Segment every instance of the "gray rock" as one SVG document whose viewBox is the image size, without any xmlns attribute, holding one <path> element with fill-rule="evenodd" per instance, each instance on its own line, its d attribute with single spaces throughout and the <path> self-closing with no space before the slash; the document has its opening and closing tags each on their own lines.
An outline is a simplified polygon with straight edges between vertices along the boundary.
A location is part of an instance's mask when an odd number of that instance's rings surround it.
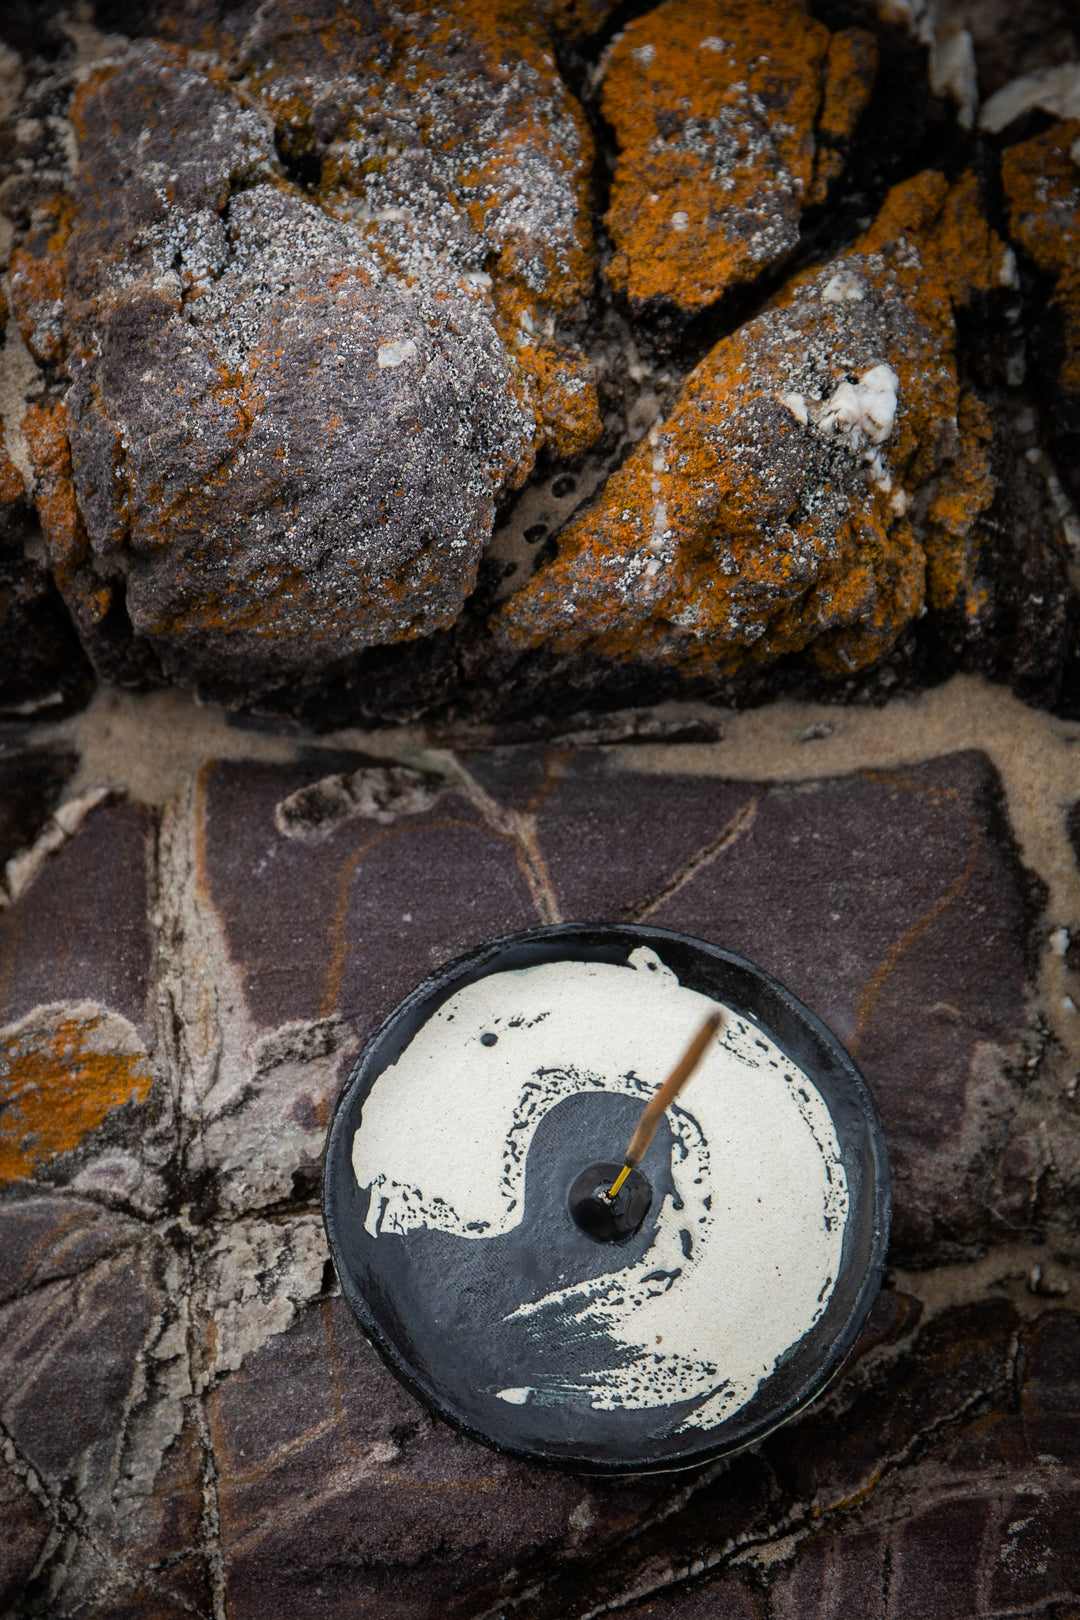
<svg viewBox="0 0 1080 1620">
<path fill-rule="evenodd" d="M 459 281 L 432 292 L 390 276 L 350 222 L 332 218 L 282 177 L 267 124 L 220 83 L 158 45 L 144 45 L 85 82 L 72 112 L 81 154 L 75 181 L 76 222 L 66 248 L 72 386 L 68 401 L 73 477 L 92 555 L 84 565 L 93 575 L 124 577 L 131 626 L 153 647 L 168 675 L 245 691 L 324 668 L 365 647 L 430 633 L 457 618 L 493 522 L 495 492 L 520 459 L 533 425 L 513 394 L 509 365 L 483 292 Z"/>
</svg>

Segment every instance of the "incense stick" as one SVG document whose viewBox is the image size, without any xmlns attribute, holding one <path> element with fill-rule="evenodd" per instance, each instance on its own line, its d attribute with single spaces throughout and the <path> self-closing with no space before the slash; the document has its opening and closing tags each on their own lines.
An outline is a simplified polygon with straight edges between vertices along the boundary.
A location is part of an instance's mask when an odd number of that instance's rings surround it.
<svg viewBox="0 0 1080 1620">
<path fill-rule="evenodd" d="M 718 1010 L 709 1014 L 664 1082 L 643 1109 L 624 1158 L 623 1168 L 613 1184 L 604 1196 L 609 1200 L 614 1199 L 631 1171 L 639 1164 L 651 1142 L 660 1119 L 699 1065 L 714 1035 L 723 1021 L 723 1013 Z"/>
</svg>

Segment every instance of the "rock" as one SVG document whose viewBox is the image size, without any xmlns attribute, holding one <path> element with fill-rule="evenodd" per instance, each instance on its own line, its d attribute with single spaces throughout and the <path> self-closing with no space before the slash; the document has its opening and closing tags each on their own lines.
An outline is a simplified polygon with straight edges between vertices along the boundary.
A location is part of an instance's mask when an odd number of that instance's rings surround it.
<svg viewBox="0 0 1080 1620">
<path fill-rule="evenodd" d="M 0 912 L 0 947 L 4 951 L 5 971 L 0 987 L 0 1017 L 8 1026 L 22 1020 L 36 1008 L 57 1003 L 95 1003 L 127 1022 L 146 1043 L 150 1038 L 154 950 L 148 914 L 148 865 L 152 844 L 152 828 L 146 813 L 134 805 L 103 802 L 84 816 L 76 834 L 50 855 L 16 902 Z"/>
<path fill-rule="evenodd" d="M 157 1209 L 165 1192 L 158 1173 L 175 1149 L 171 1091 L 156 1067 L 152 993 L 154 956 L 147 913 L 150 830 L 146 816 L 131 805 L 105 803 L 94 794 L 58 805 L 40 824 L 33 842 L 6 862 L 7 891 L 14 897 L 0 913 L 0 946 L 5 968 L 0 990 L 0 1093 L 7 1099 L 0 1115 L 0 1181 L 46 1184 L 109 1197 L 143 1214 Z M 48 783 L 46 760 L 26 761 Z"/>
<path fill-rule="evenodd" d="M 1032 340 L 1033 373 L 1038 385 L 1047 438 L 1060 473 L 1075 497 L 1080 495 L 1080 118 L 1058 122 L 1042 133 L 1006 149 L 1002 158 L 1002 181 L 1009 206 L 1010 233 L 1019 248 L 1046 280 L 1052 293 L 1041 310 L 1035 313 Z"/>
<path fill-rule="evenodd" d="M 824 201 L 829 182 L 844 167 L 841 153 L 869 96 L 876 66 L 876 43 L 867 32 L 851 28 L 832 36 L 800 0 L 764 9 L 752 0 L 669 0 L 627 24 L 604 59 L 602 107 L 620 148 L 606 221 L 615 248 L 607 273 L 613 287 L 638 303 L 661 298 L 692 314 L 790 254 L 799 239 L 799 215 L 806 202 Z"/>
<path fill-rule="evenodd" d="M 219 1488 L 224 1566 L 233 1613 L 247 1620 L 274 1614 L 285 1593 L 293 1614 L 345 1616 L 362 1601 L 395 1620 L 432 1613 L 464 1618 L 510 1593 L 522 1570 L 572 1565 L 586 1529 L 597 1546 L 614 1539 L 668 1493 L 661 1482 L 630 1482 L 594 1490 L 584 1481 L 524 1467 L 456 1435 L 430 1417 L 403 1391 L 356 1331 L 340 1298 L 310 1306 L 293 1327 L 249 1358 L 239 1376 L 221 1383 L 208 1402 L 211 1431 L 221 1470 Z M 312 1591 L 311 1569 L 319 1569 L 318 1592 Z"/>
<path fill-rule="evenodd" d="M 585 653 L 694 674 L 730 673 L 806 647 L 819 668 L 835 678 L 879 660 L 927 604 L 941 610 L 970 601 L 976 593 L 977 522 L 994 495 L 981 452 L 989 431 L 979 400 L 961 395 L 956 371 L 954 310 L 1007 277 L 1012 258 L 984 221 L 971 176 L 951 188 L 940 174 L 927 173 L 894 189 L 873 227 L 844 255 L 794 278 L 771 307 L 716 345 L 689 376 L 672 412 L 612 475 L 596 503 L 560 536 L 559 554 L 503 605 L 494 621 L 497 644 L 513 654 L 541 646 L 557 653 Z"/>
<path fill-rule="evenodd" d="M 75 1148 L 117 1108 L 136 1109 L 149 1100 L 152 1078 L 145 1049 L 131 1025 L 91 1003 L 53 1003 L 0 1030 L 0 1087 L 15 1100 L 5 1109 L 3 1141 L 0 1145 L 0 1175 L 6 1182 L 34 1173 L 60 1155 Z"/>
<path fill-rule="evenodd" d="M 25 496 L 22 476 L 0 447 L 0 716 L 7 718 L 38 715 L 54 718 L 86 701 L 92 684 L 91 672 L 69 616 L 50 576 L 39 560 L 27 554 L 27 545 L 33 537 L 32 509 Z"/>
<path fill-rule="evenodd" d="M 460 1 L 452 26 L 415 11 L 370 15 L 364 28 L 328 15 L 323 31 L 296 34 L 286 5 L 220 22 L 164 11 L 159 28 L 217 46 L 229 68 L 152 41 L 132 47 L 85 75 L 70 110 L 80 157 L 70 189 L 23 238 L 12 259 L 13 304 L 32 352 L 74 377 L 65 402 L 36 405 L 24 425 L 39 479 L 38 504 L 54 573 L 97 668 L 113 680 L 169 677 L 242 696 L 325 674 L 362 649 L 429 635 L 457 619 L 493 524 L 495 494 L 525 477 L 541 442 L 574 455 L 601 432 L 592 372 L 573 335 L 591 289 L 592 263 L 586 189 L 591 155 L 588 127 L 557 73 L 546 23 L 526 9 L 495 22 L 484 7 Z M 411 138 L 419 97 L 423 143 Z"/>
</svg>

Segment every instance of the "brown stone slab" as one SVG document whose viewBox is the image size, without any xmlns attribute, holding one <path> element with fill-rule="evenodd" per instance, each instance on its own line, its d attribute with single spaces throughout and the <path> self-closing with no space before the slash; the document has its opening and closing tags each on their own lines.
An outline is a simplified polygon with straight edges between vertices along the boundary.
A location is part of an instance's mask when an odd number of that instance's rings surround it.
<svg viewBox="0 0 1080 1620">
<path fill-rule="evenodd" d="M 129 1246 L 144 1236 L 140 1224 L 86 1199 L 47 1196 L 14 1200 L 0 1204 L 0 1302 L 43 1283 L 82 1273 L 114 1251 Z"/>
<path fill-rule="evenodd" d="M 427 810 L 380 822 L 362 814 L 341 822 L 323 841 L 285 837 L 275 824 L 275 808 L 295 791 L 331 773 L 363 766 L 363 756 L 330 756 L 304 768 L 225 763 L 211 767 L 204 776 L 204 869 L 207 894 L 221 919 L 230 953 L 239 968 L 249 1009 L 260 1026 L 273 1028 L 289 1020 L 343 1013 L 362 1034 L 368 1032 L 416 982 L 441 963 L 498 934 L 540 921 L 512 841 L 496 832 L 466 799 L 447 791 Z"/>
<path fill-rule="evenodd" d="M 133 804 L 103 804 L 90 811 L 78 832 L 48 858 L 31 885 L 9 909 L 0 913 L 0 1023 L 14 1022 L 39 1005 L 55 1002 L 95 1002 L 123 1016 L 147 1039 L 153 947 L 147 908 L 149 868 L 153 844 L 152 826 L 145 810 Z"/>
<path fill-rule="evenodd" d="M 454 1433 L 427 1413 L 403 1390 L 359 1334 L 342 1300 L 329 1298 L 309 1307 L 290 1330 L 269 1342 L 211 1394 L 207 1406 L 215 1455 L 230 1614 L 242 1620 L 272 1620 L 286 1600 L 291 1616 L 350 1616 L 365 1606 L 394 1620 L 432 1615 L 466 1617 L 513 1588 L 523 1568 L 551 1567 L 624 1534 L 671 1486 L 654 1482 L 591 1486 L 591 1482 L 514 1463 Z"/>
</svg>

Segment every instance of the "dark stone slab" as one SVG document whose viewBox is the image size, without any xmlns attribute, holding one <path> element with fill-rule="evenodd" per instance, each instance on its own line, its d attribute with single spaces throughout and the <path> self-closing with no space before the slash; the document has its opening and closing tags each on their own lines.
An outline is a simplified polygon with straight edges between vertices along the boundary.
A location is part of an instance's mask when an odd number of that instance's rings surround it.
<svg viewBox="0 0 1080 1620">
<path fill-rule="evenodd" d="M 0 754 L 0 870 L 19 851 L 31 845 L 41 831 L 58 801 L 65 782 L 78 766 L 77 756 L 67 751 L 43 749 Z"/>
<path fill-rule="evenodd" d="M 428 971 L 495 935 L 541 921 L 512 841 L 491 827 L 477 809 L 458 794 L 446 792 L 427 810 L 380 822 L 359 814 L 341 823 L 321 842 L 284 837 L 275 824 L 275 807 L 300 788 L 331 773 L 364 766 L 362 756 L 328 756 L 308 766 L 284 767 L 223 763 L 209 769 L 205 779 L 205 877 L 208 896 L 222 920 L 231 954 L 240 970 L 250 1011 L 260 1025 L 273 1028 L 288 1020 L 342 1013 L 365 1035 Z"/>
<path fill-rule="evenodd" d="M 25 1592 L 50 1528 L 50 1516 L 16 1474 L 5 1468 L 0 1471 L 0 1603 L 5 1614 L 12 1611 L 16 1602 Z"/>
<path fill-rule="evenodd" d="M 160 1300 L 146 1267 L 123 1256 L 101 1265 L 81 1287 L 70 1281 L 56 1282 L 6 1306 L 2 1317 L 0 1373 L 4 1393 L 0 1409 L 5 1428 L 44 1480 L 57 1485 L 78 1473 L 85 1482 L 108 1472 L 136 1374 L 136 1359 Z"/>
<path fill-rule="evenodd" d="M 30 887 L 10 909 L 0 913 L 0 1022 L 13 1022 L 37 1006 L 54 1001 L 93 1001 L 122 1015 L 147 1039 L 153 947 L 147 912 L 147 893 L 153 834 L 148 814 L 135 804 L 104 804 L 90 811 L 76 835 L 49 857 Z"/>
<path fill-rule="evenodd" d="M 131 1246 L 145 1234 L 140 1224 L 86 1199 L 64 1196 L 43 1196 L 0 1203 L 0 1302 L 56 1279 L 78 1275 L 118 1249 Z"/>
<path fill-rule="evenodd" d="M 653 1482 L 591 1489 L 588 1482 L 514 1463 L 460 1436 L 429 1416 L 398 1384 L 359 1334 L 342 1300 L 328 1298 L 308 1308 L 294 1326 L 254 1355 L 209 1397 L 208 1412 L 215 1454 L 230 1615 L 242 1620 L 272 1620 L 286 1605 L 293 1616 L 349 1616 L 366 1606 L 391 1620 L 467 1616 L 514 1589 L 524 1572 L 570 1562 L 585 1542 L 592 1547 L 624 1534 L 670 1488 Z"/>
</svg>

